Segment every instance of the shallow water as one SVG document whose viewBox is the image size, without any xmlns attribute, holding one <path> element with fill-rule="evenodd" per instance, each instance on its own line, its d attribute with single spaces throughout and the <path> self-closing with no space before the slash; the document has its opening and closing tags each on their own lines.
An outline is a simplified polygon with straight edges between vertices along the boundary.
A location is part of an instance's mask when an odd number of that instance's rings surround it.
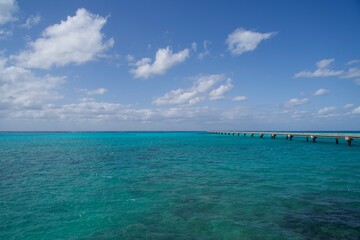
<svg viewBox="0 0 360 240">
<path fill-rule="evenodd" d="M 0 239 L 360 239 L 360 141 L 354 141 L 350 148 L 342 140 L 337 146 L 332 139 L 320 139 L 314 144 L 297 137 L 290 142 L 280 137 L 274 140 L 269 138 L 215 135 L 200 132 L 134 133 L 0 133 Z"/>
</svg>

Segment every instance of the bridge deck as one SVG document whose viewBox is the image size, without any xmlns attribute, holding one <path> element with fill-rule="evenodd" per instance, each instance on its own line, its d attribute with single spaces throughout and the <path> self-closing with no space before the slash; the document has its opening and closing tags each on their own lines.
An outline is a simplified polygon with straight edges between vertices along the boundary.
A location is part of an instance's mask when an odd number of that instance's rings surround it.
<svg viewBox="0 0 360 240">
<path fill-rule="evenodd" d="M 343 139 L 347 141 L 348 145 L 351 145 L 351 142 L 355 139 L 360 139 L 360 134 L 358 135 L 343 133 L 327 133 L 305 132 L 288 132 L 266 131 L 209 131 L 206 133 L 215 134 L 235 135 L 239 135 L 241 134 L 245 136 L 248 135 L 253 136 L 258 134 L 261 138 L 265 135 L 270 135 L 272 139 L 273 138 L 277 136 L 285 136 L 286 138 L 287 139 L 292 140 L 293 137 L 306 137 L 307 141 L 311 138 L 313 142 L 316 142 L 316 139 L 323 138 L 331 138 L 335 139 L 338 145 L 339 139 Z"/>
</svg>

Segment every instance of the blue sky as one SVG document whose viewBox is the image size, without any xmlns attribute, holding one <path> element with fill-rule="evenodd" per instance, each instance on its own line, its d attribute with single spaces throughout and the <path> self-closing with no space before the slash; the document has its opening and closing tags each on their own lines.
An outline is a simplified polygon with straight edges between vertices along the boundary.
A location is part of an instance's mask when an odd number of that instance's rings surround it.
<svg viewBox="0 0 360 240">
<path fill-rule="evenodd" d="M 236 130 L 360 130 L 360 1 L 146 1 L 40 1 L 0 0 L 0 130 L 215 130 L 219 129 Z"/>
</svg>

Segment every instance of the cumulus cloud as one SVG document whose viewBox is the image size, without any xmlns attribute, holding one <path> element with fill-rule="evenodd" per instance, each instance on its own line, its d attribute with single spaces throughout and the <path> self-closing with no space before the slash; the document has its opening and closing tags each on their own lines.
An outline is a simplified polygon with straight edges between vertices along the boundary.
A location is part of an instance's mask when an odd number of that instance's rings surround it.
<svg viewBox="0 0 360 240">
<path fill-rule="evenodd" d="M 224 95 L 233 88 L 233 86 L 231 82 L 231 79 L 228 79 L 226 83 L 221 85 L 217 88 L 212 90 L 209 94 L 209 99 L 212 100 L 224 99 L 225 97 Z"/>
<path fill-rule="evenodd" d="M 0 40 L 5 39 L 11 36 L 12 34 L 12 29 L 8 28 L 7 24 L 13 22 L 17 21 L 17 19 L 16 15 L 18 11 L 18 7 L 16 1 L 14 0 L 0 0 Z"/>
<path fill-rule="evenodd" d="M 348 69 L 348 71 L 344 72 L 344 74 L 339 77 L 344 78 L 360 78 L 360 68 L 355 67 L 353 68 Z"/>
<path fill-rule="evenodd" d="M 58 77 L 49 75 L 41 76 L 36 76 L 29 70 L 20 67 L 12 66 L 7 66 L 6 60 L 0 58 L 0 109 L 15 109 L 38 108 L 48 101 L 61 98 L 62 96 L 57 92 L 57 88 L 65 82 L 65 77 Z"/>
<path fill-rule="evenodd" d="M 325 95 L 329 93 L 329 90 L 322 88 L 318 90 L 313 94 L 316 96 L 321 96 Z"/>
<path fill-rule="evenodd" d="M 295 107 L 306 104 L 309 102 L 309 99 L 307 98 L 300 99 L 296 98 L 292 98 L 294 99 L 291 99 L 287 102 L 285 104 L 286 107 Z"/>
<path fill-rule="evenodd" d="M 319 116 L 320 115 L 328 115 L 334 113 L 336 111 L 336 107 L 325 107 L 321 109 L 318 111 Z"/>
<path fill-rule="evenodd" d="M 91 90 L 87 89 L 82 89 L 82 91 L 86 93 L 88 95 L 102 95 L 106 93 L 107 91 L 107 89 L 103 88 L 99 88 Z"/>
<path fill-rule="evenodd" d="M 175 123 L 190 121 L 194 123 L 201 122 L 202 124 L 210 118 L 214 118 L 220 114 L 215 114 L 216 110 L 208 107 L 192 107 L 182 106 L 167 108 L 157 108 L 153 109 L 145 108 L 137 108 L 131 105 L 125 105 L 117 103 L 102 102 L 98 102 L 93 99 L 83 99 L 76 103 L 59 105 L 51 104 L 46 104 L 37 109 L 25 109 L 21 111 L 7 111 L 6 114 L 0 108 L 0 116 L 3 115 L 1 120 L 8 119 L 14 119 L 18 120 L 27 119 L 41 119 L 47 121 L 55 121 L 59 120 L 63 123 L 76 122 L 82 121 L 101 123 L 108 123 L 116 122 L 117 125 L 119 122 L 132 124 L 138 130 L 141 123 L 151 123 L 151 126 L 160 122 Z M 158 126 L 162 127 L 163 123 Z"/>
<path fill-rule="evenodd" d="M 332 59 L 327 59 L 321 60 L 316 63 L 316 66 L 319 68 L 317 69 L 321 69 L 328 68 L 334 61 L 333 57 Z"/>
<path fill-rule="evenodd" d="M 340 70 L 334 70 L 330 68 L 332 63 L 336 60 L 332 58 L 330 59 L 326 59 L 319 61 L 316 63 L 317 69 L 314 71 L 309 71 L 307 70 L 299 72 L 294 75 L 295 78 L 307 78 L 328 77 L 335 77 L 343 79 L 353 79 L 356 84 L 360 84 L 360 68 L 355 66 L 348 69 Z M 349 61 L 346 65 L 353 65 L 357 64 L 360 60 L 351 60 L 353 61 Z"/>
<path fill-rule="evenodd" d="M 158 105 L 192 105 L 197 103 L 207 98 L 208 92 L 214 90 L 213 87 L 218 83 L 225 80 L 225 76 L 223 75 L 213 74 L 215 75 L 202 76 L 197 78 L 195 82 L 191 88 L 185 89 L 180 88 L 176 90 L 173 90 L 167 93 L 163 96 L 154 99 L 153 104 Z M 230 78 L 226 84 L 231 85 L 231 81 Z M 219 90 L 218 92 L 225 91 L 223 90 Z M 222 88 L 229 88 L 229 86 L 225 87 Z"/>
<path fill-rule="evenodd" d="M 353 114 L 360 114 L 360 106 L 359 106 L 354 109 L 352 111 Z"/>
<path fill-rule="evenodd" d="M 295 78 L 304 78 L 323 77 L 338 77 L 342 75 L 343 75 L 344 71 L 340 70 L 332 70 L 329 68 L 330 66 L 334 61 L 333 57 L 332 59 L 325 59 L 317 62 L 316 64 L 317 68 L 315 71 L 310 71 L 306 70 L 295 74 Z"/>
<path fill-rule="evenodd" d="M 3 25 L 9 22 L 11 22 L 17 20 L 16 16 L 15 16 L 18 10 L 18 8 L 17 4 L 15 0 L 0 0 L 0 25 Z"/>
<path fill-rule="evenodd" d="M 100 32 L 107 20 L 107 19 L 89 12 L 85 9 L 78 9 L 75 16 L 68 16 L 66 20 L 61 22 L 61 23 L 50 26 L 43 31 L 42 36 L 33 42 L 30 42 L 27 50 L 21 52 L 17 55 L 13 57 L 19 66 L 27 68 L 37 68 L 48 69 L 54 66 L 62 66 L 73 63 L 76 64 L 81 64 L 96 59 L 99 55 L 112 46 L 114 42 L 112 38 L 107 41 L 104 40 L 104 35 Z"/>
<path fill-rule="evenodd" d="M 352 113 L 355 114 L 360 114 L 360 106 L 358 107 L 354 109 L 353 109 Z"/>
<path fill-rule="evenodd" d="M 244 96 L 237 96 L 233 98 L 232 101 L 244 101 L 248 99 L 248 97 Z"/>
<path fill-rule="evenodd" d="M 347 103 L 349 104 L 346 104 L 345 103 L 344 108 L 347 109 L 351 108 L 355 105 L 353 104 Z"/>
<path fill-rule="evenodd" d="M 28 18 L 27 18 L 25 23 L 21 25 L 20 26 L 24 28 L 29 29 L 38 24 L 41 20 L 41 18 L 39 14 L 35 15 L 32 15 Z"/>
<path fill-rule="evenodd" d="M 116 103 L 98 102 L 91 100 L 89 101 L 81 101 L 83 102 L 56 106 L 51 106 L 50 108 L 46 109 L 48 113 L 52 114 L 60 118 L 64 119 L 68 118 L 75 119 L 90 119 L 103 120 L 116 119 L 125 121 L 138 120 L 138 121 L 143 120 L 149 119 L 153 114 L 151 110 L 147 109 L 137 109 L 129 107 L 128 106 Z"/>
<path fill-rule="evenodd" d="M 169 46 L 168 48 L 158 49 L 156 54 L 154 62 L 152 64 L 150 58 L 143 58 L 135 63 L 135 68 L 130 70 L 130 74 L 131 72 L 135 78 L 142 78 L 146 79 L 154 75 L 161 75 L 174 66 L 184 61 L 188 58 L 190 53 L 189 49 L 185 49 L 177 53 L 173 53 Z"/>
<path fill-rule="evenodd" d="M 262 33 L 246 30 L 242 28 L 239 28 L 235 30 L 235 31 L 228 35 L 226 42 L 228 46 L 229 51 L 234 55 L 240 55 L 246 52 L 255 50 L 259 43 L 264 40 L 268 39 L 276 34 L 274 32 L 266 33 Z"/>
<path fill-rule="evenodd" d="M 294 111 L 293 111 L 290 113 L 292 118 L 295 119 L 299 120 L 302 119 L 307 118 L 308 116 L 308 112 L 304 110 L 296 110 Z"/>
<path fill-rule="evenodd" d="M 149 119 L 153 113 L 151 109 L 137 109 L 124 105 L 116 103 L 100 102 L 91 99 L 83 100 L 81 102 L 75 103 L 59 105 L 51 104 L 46 104 L 38 109 L 27 109 L 20 111 L 9 111 L 6 117 L 13 119 L 32 119 L 55 120 L 61 120 L 62 122 L 71 121 L 95 121 L 99 122 L 103 121 L 106 122 L 110 120 L 125 121 L 143 121 Z"/>
<path fill-rule="evenodd" d="M 351 60 L 347 62 L 347 66 L 348 65 L 360 64 L 360 60 L 358 59 L 353 59 L 355 60 Z"/>
<path fill-rule="evenodd" d="M 162 97 L 156 98 L 153 102 L 153 104 L 159 105 L 176 104 L 187 104 L 192 105 L 197 103 L 201 101 L 203 99 L 202 98 L 198 96 L 198 93 L 196 89 L 176 89 L 178 90 L 173 90 L 168 93 L 167 93 Z"/>
</svg>

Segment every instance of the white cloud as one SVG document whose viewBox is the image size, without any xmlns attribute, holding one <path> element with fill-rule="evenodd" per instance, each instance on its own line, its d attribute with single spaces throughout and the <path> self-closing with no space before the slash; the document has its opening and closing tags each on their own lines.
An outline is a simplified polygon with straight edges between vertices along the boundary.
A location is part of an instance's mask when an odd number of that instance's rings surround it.
<svg viewBox="0 0 360 240">
<path fill-rule="evenodd" d="M 356 59 L 350 61 L 349 62 L 348 60 L 347 65 L 360 64 L 360 60 Z"/>
<path fill-rule="evenodd" d="M 68 104 L 50 108 L 45 110 L 50 114 L 54 114 L 57 118 L 68 119 L 84 119 L 103 120 L 116 119 L 126 121 L 130 121 L 135 120 L 139 121 L 149 119 L 152 115 L 152 111 L 148 109 L 136 109 L 120 104 L 116 103 L 98 102 L 91 100 L 89 101 L 83 101 L 79 103 Z"/>
<path fill-rule="evenodd" d="M 322 88 L 318 90 L 313 94 L 316 96 L 321 96 L 325 95 L 329 93 L 329 90 Z"/>
<path fill-rule="evenodd" d="M 207 119 L 207 117 L 213 116 L 214 109 L 207 107 L 195 107 L 179 106 L 177 107 L 173 107 L 165 109 L 156 109 L 155 111 L 158 116 L 164 119 L 173 119 L 177 121 L 183 121 L 191 119 L 192 121 L 195 119 L 200 119 L 202 118 Z"/>
<path fill-rule="evenodd" d="M 317 69 L 314 71 L 302 71 L 298 73 L 296 73 L 294 77 L 297 78 L 306 78 L 327 77 L 336 77 L 344 79 L 354 79 L 355 84 L 359 84 L 360 80 L 360 68 L 358 67 L 353 67 L 346 70 L 336 70 L 330 69 L 330 65 L 335 61 L 332 57 L 332 59 L 325 59 L 320 61 L 316 63 Z M 356 64 L 360 60 L 352 60 L 347 63 L 347 65 L 352 65 Z"/>
<path fill-rule="evenodd" d="M 114 42 L 112 38 L 104 43 L 104 37 L 101 31 L 107 20 L 108 19 L 90 13 L 84 8 L 78 9 L 75 16 L 68 16 L 66 20 L 61 22 L 61 23 L 50 26 L 43 31 L 42 37 L 30 43 L 28 49 L 13 57 L 19 66 L 29 68 L 38 68 L 47 69 L 53 66 L 63 66 L 71 63 L 80 64 L 97 58 L 104 51 L 112 46 Z"/>
<path fill-rule="evenodd" d="M 7 28 L 6 24 L 17 21 L 16 13 L 18 12 L 18 8 L 17 4 L 15 0 L 0 0 L 0 39 L 5 39 L 11 36 L 12 35 L 12 31 L 11 27 Z M 2 26 L 5 28 L 1 28 Z"/>
<path fill-rule="evenodd" d="M 35 75 L 29 70 L 20 67 L 12 66 L 7 66 L 7 61 L 3 59 L 0 59 L 0 109 L 15 109 L 38 108 L 48 101 L 61 98 L 62 96 L 55 90 L 65 82 L 65 77 L 56 77 L 48 75 L 40 77 Z"/>
<path fill-rule="evenodd" d="M 357 67 L 348 69 L 348 71 L 344 72 L 344 74 L 340 77 L 343 78 L 360 78 L 360 68 L 355 68 Z"/>
<path fill-rule="evenodd" d="M 244 96 L 237 96 L 233 98 L 232 101 L 244 101 L 248 99 L 248 97 Z"/>
<path fill-rule="evenodd" d="M 302 71 L 298 73 L 295 74 L 295 78 L 303 78 L 322 77 L 339 77 L 343 75 L 344 71 L 340 70 L 333 70 L 329 69 L 330 65 L 334 62 L 334 59 L 326 59 L 319 61 L 316 63 L 317 69 L 314 71 Z"/>
<path fill-rule="evenodd" d="M 153 104 L 158 105 L 166 105 L 170 104 L 175 105 L 192 105 L 197 103 L 205 99 L 208 92 L 212 90 L 213 86 L 219 82 L 225 80 L 225 76 L 216 74 L 215 75 L 203 76 L 199 77 L 195 82 L 191 88 L 185 89 L 180 88 L 176 90 L 173 90 L 165 94 L 164 96 L 154 99 Z"/>
<path fill-rule="evenodd" d="M 215 74 L 211 75 L 201 76 L 197 78 L 196 84 L 195 88 L 201 93 L 204 93 L 208 91 L 217 83 L 221 81 L 225 80 L 225 76 L 221 74 Z"/>
<path fill-rule="evenodd" d="M 210 46 L 211 42 L 207 40 L 206 39 L 203 43 L 203 51 L 199 53 L 198 52 L 198 56 L 197 54 L 198 59 L 202 60 L 206 57 L 210 55 L 210 49 L 208 47 L 209 44 Z"/>
<path fill-rule="evenodd" d="M 0 117 L 2 114 L 3 119 L 20 120 L 24 119 L 28 120 L 33 119 L 39 119 L 47 121 L 55 121 L 59 120 L 63 123 L 70 123 L 74 121 L 77 123 L 86 121 L 87 122 L 95 122 L 105 124 L 116 122 L 114 126 L 118 126 L 119 122 L 124 123 L 130 123 L 138 130 L 141 123 L 159 124 L 160 127 L 165 127 L 161 123 L 165 122 L 169 123 L 171 122 L 176 123 L 189 121 L 194 123 L 200 121 L 202 124 L 210 118 L 218 116 L 219 114 L 214 115 L 215 110 L 208 107 L 188 107 L 184 106 L 167 108 L 162 109 L 160 108 L 151 109 L 145 108 L 137 108 L 131 105 L 125 105 L 117 103 L 102 102 L 98 102 L 93 99 L 90 98 L 86 99 L 81 99 L 79 102 L 75 103 L 59 105 L 51 104 L 46 104 L 38 108 L 31 108 L 23 109 L 20 111 L 6 111 L 4 115 L 4 110 L 0 109 Z"/>
<path fill-rule="evenodd" d="M 0 30 L 0 39 L 6 39 L 6 38 L 11 36 L 12 34 L 12 32 L 7 30 L 1 29 Z"/>
<path fill-rule="evenodd" d="M 319 116 L 320 115 L 328 115 L 334 113 L 336 111 L 336 107 L 325 107 L 321 109 L 318 111 Z"/>
<path fill-rule="evenodd" d="M 355 105 L 353 104 L 347 104 L 343 106 L 345 107 L 343 108 L 347 109 L 351 108 Z"/>
<path fill-rule="evenodd" d="M 19 26 L 21 26 L 21 27 L 29 29 L 38 24 L 41 20 L 41 18 L 39 14 L 35 15 L 32 15 L 28 18 L 27 19 L 25 23 Z"/>
<path fill-rule="evenodd" d="M 231 90 L 233 87 L 232 82 L 231 84 L 231 79 L 227 79 L 227 81 L 226 83 L 221 85 L 217 88 L 212 90 L 209 94 L 209 99 L 212 100 L 224 99 L 225 98 L 224 94 Z"/>
<path fill-rule="evenodd" d="M 266 33 L 253 32 L 253 31 L 246 30 L 242 28 L 239 28 L 235 30 L 235 31 L 228 35 L 228 37 L 226 41 L 228 46 L 229 51 L 234 55 L 241 55 L 242 53 L 255 50 L 259 43 L 264 40 L 268 39 L 276 34 L 274 32 Z"/>
<path fill-rule="evenodd" d="M 197 97 L 198 93 L 195 89 L 176 89 L 178 90 L 173 90 L 168 93 L 167 93 L 162 97 L 157 98 L 152 102 L 157 105 L 178 104 L 182 105 L 183 104 L 187 104 L 192 105 L 197 103 L 201 101 L 203 99 L 202 98 L 198 96 Z"/>
<path fill-rule="evenodd" d="M 316 66 L 320 69 L 328 68 L 331 64 L 335 61 L 333 57 L 332 59 L 327 59 L 321 60 L 316 63 Z"/>
<path fill-rule="evenodd" d="M 97 102 L 92 99 L 83 99 L 78 103 L 74 103 L 61 105 L 47 104 L 38 109 L 27 109 L 20 111 L 12 111 L 6 116 L 12 119 L 29 119 L 60 120 L 64 122 L 71 120 L 80 121 L 86 120 L 87 121 L 102 121 L 106 122 L 110 120 L 125 121 L 143 121 L 149 119 L 153 113 L 150 109 L 137 109 L 117 103 Z"/>
<path fill-rule="evenodd" d="M 191 45 L 191 49 L 195 52 L 197 51 L 197 43 L 195 42 L 194 41 Z"/>
<path fill-rule="evenodd" d="M 0 25 L 3 25 L 9 22 L 11 22 L 17 20 L 16 15 L 15 17 L 16 12 L 17 14 L 18 8 L 17 4 L 15 0 L 0 0 Z"/>
<path fill-rule="evenodd" d="M 135 62 L 135 57 L 132 55 L 128 54 L 127 56 L 126 54 L 126 59 L 129 64 L 133 64 L 134 60 Z"/>
<path fill-rule="evenodd" d="M 308 116 L 308 112 L 304 110 L 296 110 L 292 112 L 291 113 L 291 117 L 298 120 L 303 119 L 308 117 L 307 114 Z"/>
<path fill-rule="evenodd" d="M 152 64 L 150 58 L 144 58 L 140 60 L 135 63 L 136 68 L 129 70 L 134 76 L 136 78 L 142 78 L 146 79 L 154 75 L 161 75 L 163 74 L 172 67 L 186 60 L 189 56 L 189 50 L 185 49 L 177 53 L 173 54 L 171 49 L 169 47 L 162 49 L 158 49 L 155 58 L 155 60 Z"/>
<path fill-rule="evenodd" d="M 296 107 L 302 105 L 303 105 L 309 102 L 309 99 L 307 98 L 300 99 L 296 98 L 292 98 L 294 99 L 290 99 L 285 105 L 287 107 Z"/>
<path fill-rule="evenodd" d="M 355 114 L 360 114 L 360 106 L 358 107 L 354 109 L 353 109 L 352 113 Z"/>
<path fill-rule="evenodd" d="M 82 91 L 86 93 L 88 95 L 102 95 L 106 93 L 107 91 L 107 89 L 103 88 L 99 88 L 91 90 L 87 89 L 82 89 Z"/>
</svg>

